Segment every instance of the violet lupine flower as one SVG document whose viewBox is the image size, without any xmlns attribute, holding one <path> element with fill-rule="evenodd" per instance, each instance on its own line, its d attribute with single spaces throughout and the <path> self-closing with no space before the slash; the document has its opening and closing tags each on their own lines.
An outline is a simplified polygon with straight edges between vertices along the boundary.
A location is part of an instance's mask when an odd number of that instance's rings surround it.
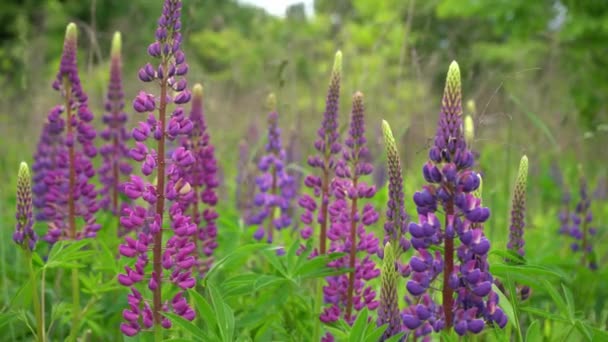
<svg viewBox="0 0 608 342">
<path fill-rule="evenodd" d="M 597 229 L 591 226 L 593 219 L 591 208 L 591 198 L 588 193 L 588 189 L 587 182 L 584 176 L 580 176 L 579 201 L 576 206 L 574 211 L 569 216 L 569 224 L 566 229 L 566 233 L 575 240 L 570 246 L 573 252 L 582 252 L 583 255 L 581 260 L 583 264 L 587 264 L 590 269 L 597 270 L 597 262 L 593 253 L 592 239 L 597 233 Z"/>
<path fill-rule="evenodd" d="M 336 164 L 335 156 L 340 152 L 341 148 L 339 141 L 338 122 L 342 55 L 339 50 L 336 54 L 329 84 L 323 121 L 317 133 L 318 138 L 315 142 L 315 147 L 320 155 L 314 156 L 309 156 L 308 161 L 309 166 L 320 169 L 322 176 L 309 175 L 304 179 L 304 184 L 313 191 L 315 197 L 319 199 L 319 204 L 311 195 L 305 194 L 299 199 L 299 204 L 305 211 L 301 216 L 301 220 L 304 226 L 301 232 L 302 239 L 309 239 L 313 232 L 313 220 L 319 224 L 319 254 L 326 254 L 327 240 L 328 208 L 332 195 L 330 184 L 335 172 Z M 317 213 L 317 206 L 321 207 Z"/>
<path fill-rule="evenodd" d="M 63 96 L 64 104 L 56 106 L 50 111 L 39 146 L 35 166 L 36 182 L 44 182 L 42 186 L 36 185 L 37 207 L 44 203 L 40 217 L 47 221 L 49 229 L 43 240 L 53 243 L 60 239 L 75 239 L 95 237 L 101 226 L 96 223 L 95 214 L 99 208 L 96 198 L 97 192 L 91 180 L 95 173 L 91 160 L 98 153 L 93 143 L 96 133 L 91 123 L 94 117 L 87 104 L 88 98 L 81 85 L 77 65 L 77 29 L 75 24 L 71 23 L 67 27 L 60 67 L 52 87 Z M 77 232 L 76 223 L 77 217 L 83 218 L 84 224 L 81 230 Z M 42 144 L 47 138 L 53 144 L 43 149 Z M 61 117 L 65 112 L 66 118 Z M 50 167 L 44 170 L 45 166 Z"/>
<path fill-rule="evenodd" d="M 35 219 L 38 221 L 46 221 L 46 216 L 44 212 L 44 208 L 46 204 L 46 194 L 49 188 L 45 181 L 46 176 L 48 172 L 56 169 L 60 152 L 66 148 L 63 142 L 63 137 L 62 133 L 66 124 L 63 119 L 56 116 L 60 114 L 59 107 L 55 107 L 59 114 L 53 114 L 53 120 L 46 122 L 43 126 L 42 130 L 34 157 L 34 162 L 32 166 L 33 175 L 32 179 L 33 183 L 32 192 L 33 190 L 33 205 L 35 209 Z"/>
<path fill-rule="evenodd" d="M 511 223 L 508 243 L 507 248 L 516 252 L 523 257 L 525 253 L 523 248 L 525 243 L 523 236 L 524 235 L 525 219 L 526 192 L 528 169 L 528 158 L 524 155 L 521 159 L 520 163 L 512 200 Z"/>
<path fill-rule="evenodd" d="M 13 235 L 13 239 L 16 244 L 25 249 L 32 251 L 34 250 L 38 237 L 33 228 L 34 223 L 33 218 L 32 191 L 30 171 L 27 163 L 21 162 L 18 173 L 17 184 L 17 189 L 16 222 L 15 231 Z"/>
<path fill-rule="evenodd" d="M 375 186 L 369 186 L 360 177 L 371 175 L 373 168 L 371 164 L 364 161 L 368 153 L 365 136 L 363 95 L 359 92 L 354 95 L 349 135 L 345 142 L 342 158 L 338 162 L 336 166 L 336 178 L 331 182 L 331 187 L 335 200 L 329 207 L 330 228 L 328 232 L 328 237 L 331 242 L 329 252 L 344 252 L 348 255 L 329 263 L 329 267 L 348 267 L 354 270 L 347 274 L 327 277 L 328 284 L 323 288 L 325 302 L 330 305 L 325 308 L 320 317 L 322 321 L 326 323 L 336 321 L 341 315 L 350 325 L 357 318 L 353 310 L 359 311 L 366 307 L 370 310 L 376 309 L 380 303 L 376 300 L 376 294 L 372 286 L 366 283 L 379 276 L 380 271 L 369 256 L 378 253 L 378 239 L 365 228 L 377 223 L 379 215 L 370 203 L 363 204 L 364 199 L 372 199 L 376 192 Z M 358 252 L 362 252 L 365 257 L 357 256 Z"/>
<path fill-rule="evenodd" d="M 153 82 L 160 87 L 158 96 L 141 91 L 134 100 L 133 107 L 137 113 L 148 113 L 146 121 L 141 122 L 133 129 L 132 136 L 136 146 L 130 150 L 130 156 L 141 164 L 142 175 L 157 178 L 153 183 L 134 174 L 123 186 L 123 191 L 130 199 L 149 206 L 136 205 L 124 208 L 120 221 L 127 230 L 140 230 L 135 238 L 128 236 L 118 250 L 122 256 L 136 259 L 134 266 L 125 266 L 125 273 L 119 274 L 118 281 L 132 290 L 128 298 L 128 308 L 123 311 L 124 322 L 120 328 L 125 335 L 132 336 L 142 330 L 160 326 L 168 329 L 172 322 L 160 313 L 171 311 L 191 321 L 196 315 L 184 296 L 184 291 L 195 286 L 196 282 L 192 270 L 197 262 L 193 238 L 197 233 L 197 227 L 189 215 L 184 212 L 184 203 L 194 195 L 183 171 L 197 161 L 194 155 L 181 145 L 166 158 L 166 143 L 187 135 L 192 131 L 193 125 L 181 106 L 189 101 L 191 96 L 185 78 L 188 68 L 181 46 L 182 37 L 180 32 L 182 3 L 178 0 L 165 0 L 155 36 L 156 41 L 148 46 L 148 55 L 161 60 L 156 68 L 149 63 L 139 70 L 139 79 L 144 82 Z M 177 288 L 177 294 L 170 300 L 162 300 L 162 285 L 168 281 Z M 147 287 L 152 293 L 152 300 L 146 299 L 138 288 L 142 282 L 147 283 Z M 171 226 L 163 227 L 165 214 L 169 216 Z M 155 143 L 156 150 L 147 146 L 146 140 Z M 163 240 L 163 232 L 167 232 L 172 236 Z"/>
<path fill-rule="evenodd" d="M 254 203 L 255 207 L 253 215 L 248 220 L 249 224 L 259 225 L 254 235 L 255 239 L 260 240 L 265 237 L 268 243 L 273 243 L 275 231 L 279 231 L 291 225 L 291 218 L 289 214 L 291 203 L 295 195 L 293 187 L 293 178 L 286 171 L 286 151 L 282 146 L 280 129 L 278 125 L 278 114 L 276 110 L 276 99 L 272 93 L 268 100 L 271 111 L 268 116 L 268 139 L 265 148 L 266 154 L 259 159 L 258 168 L 262 174 L 255 179 L 259 191 L 254 195 Z"/>
<path fill-rule="evenodd" d="M 104 209 L 118 215 L 122 206 L 119 204 L 119 196 L 121 179 L 132 173 L 132 167 L 129 161 L 129 152 L 126 142 L 130 137 L 125 127 L 127 119 L 127 115 L 124 111 L 125 101 L 122 80 L 121 35 L 118 31 L 113 35 L 110 66 L 110 77 L 105 105 L 105 113 L 103 117 L 103 122 L 108 126 L 99 134 L 106 143 L 100 149 L 100 153 L 103 158 L 103 163 L 98 171 L 103 187 L 101 191 L 102 198 L 99 205 Z"/>
<path fill-rule="evenodd" d="M 217 174 L 218 168 L 213 145 L 212 145 L 204 116 L 203 101 L 203 87 L 199 84 L 195 84 L 193 88 L 192 105 L 190 117 L 193 127 L 188 137 L 183 140 L 182 145 L 190 152 L 196 161 L 184 170 L 185 180 L 191 186 L 193 195 L 189 197 L 184 205 L 184 212 L 190 212 L 192 218 L 198 229 L 197 233 L 193 240 L 197 248 L 198 257 L 197 262 L 198 273 L 200 277 L 204 276 L 213 263 L 213 252 L 217 246 L 217 227 L 216 222 L 218 214 L 214 207 L 217 203 L 218 197 L 216 190 L 219 185 Z"/>
<path fill-rule="evenodd" d="M 505 327 L 507 318 L 498 305 L 498 295 L 492 291 L 493 278 L 489 271 L 487 256 L 490 244 L 483 232 L 483 224 L 490 215 L 489 209 L 481 206 L 481 200 L 473 194 L 480 184 L 480 177 L 471 168 L 474 162 L 474 156 L 467 147 L 463 134 L 460 74 L 457 62 L 452 62 L 448 71 L 440 118 L 434 144 L 429 153 L 430 161 L 423 166 L 423 175 L 428 184 L 413 196 L 418 211 L 419 223 L 411 222 L 408 228 L 412 236 L 411 243 L 418 253 L 410 259 L 411 277 L 407 284 L 407 291 L 423 306 L 409 307 L 403 315 L 403 324 L 418 337 L 424 336 L 433 331 L 453 328 L 460 335 L 480 332 L 487 323 L 495 323 L 501 327 Z M 442 289 L 441 311 L 436 311 L 437 306 L 428 292 L 437 287 Z M 437 215 L 440 210 L 446 215 L 443 227 Z M 431 252 L 433 245 L 443 247 L 443 256 L 438 250 Z M 437 280 L 441 282 L 442 286 L 430 285 Z M 455 246 L 455 237 L 460 241 L 460 246 Z M 459 263 L 453 262 L 455 252 Z"/>
<path fill-rule="evenodd" d="M 401 332 L 401 318 L 398 303 L 398 295 L 397 284 L 399 277 L 397 262 L 397 258 L 395 254 L 395 248 L 388 241 L 384 248 L 384 255 L 381 278 L 380 303 L 378 309 L 378 317 L 377 321 L 378 327 L 388 323 L 388 325 L 380 341 L 383 341 Z"/>
</svg>

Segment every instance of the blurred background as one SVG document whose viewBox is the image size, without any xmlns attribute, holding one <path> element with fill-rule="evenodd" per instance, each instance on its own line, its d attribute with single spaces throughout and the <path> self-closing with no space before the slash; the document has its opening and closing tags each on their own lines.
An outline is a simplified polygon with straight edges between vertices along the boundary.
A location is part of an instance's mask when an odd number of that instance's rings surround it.
<svg viewBox="0 0 608 342">
<path fill-rule="evenodd" d="M 459 61 L 463 79 L 463 100 L 475 100 L 476 148 L 494 157 L 482 167 L 501 169 L 495 176 L 510 182 L 520 155 L 526 152 L 532 159 L 532 173 L 548 174 L 551 161 L 574 174 L 581 163 L 595 179 L 605 177 L 608 136 L 608 0 L 502 0 L 285 0 L 185 0 L 183 15 L 184 46 L 190 66 L 189 83 L 201 82 L 205 86 L 207 119 L 225 177 L 234 177 L 238 142 L 249 134 L 264 135 L 266 118 L 265 97 L 270 92 L 277 93 L 283 134 L 299 141 L 305 158 L 322 115 L 326 88 L 335 50 L 342 49 L 344 56 L 341 126 L 346 127 L 351 95 L 358 90 L 365 93 L 371 148 L 381 160 L 380 119 L 387 119 L 400 139 L 406 170 L 424 158 L 435 129 L 445 74 L 451 60 Z M 65 26 L 71 20 L 79 26 L 79 58 L 81 76 L 97 118 L 101 117 L 107 80 L 110 40 L 115 29 L 123 32 L 124 79 L 128 104 L 141 86 L 136 70 L 149 60 L 145 48 L 151 42 L 162 0 L 3 0 L 0 9 L 0 131 L 5 146 L 0 162 L 15 169 L 12 159 L 29 159 L 48 110 L 60 99 L 50 86 L 58 66 Z M 130 128 L 141 118 L 133 116 Z"/>
</svg>

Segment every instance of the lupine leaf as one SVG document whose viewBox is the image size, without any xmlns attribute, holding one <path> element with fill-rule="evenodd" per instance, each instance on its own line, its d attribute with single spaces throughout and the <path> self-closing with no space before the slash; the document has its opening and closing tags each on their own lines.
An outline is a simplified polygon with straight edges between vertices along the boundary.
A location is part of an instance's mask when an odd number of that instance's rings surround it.
<svg viewBox="0 0 608 342">
<path fill-rule="evenodd" d="M 162 314 L 167 317 L 170 318 L 172 323 L 181 328 L 185 331 L 189 333 L 191 338 L 197 341 L 209 341 L 206 333 L 192 322 L 186 319 L 181 316 L 171 312 L 163 312 Z"/>
<path fill-rule="evenodd" d="M 357 342 L 362 341 L 365 334 L 366 327 L 368 315 L 368 310 L 366 308 L 359 312 L 350 332 L 349 339 L 347 339 L 351 342 Z"/>
</svg>

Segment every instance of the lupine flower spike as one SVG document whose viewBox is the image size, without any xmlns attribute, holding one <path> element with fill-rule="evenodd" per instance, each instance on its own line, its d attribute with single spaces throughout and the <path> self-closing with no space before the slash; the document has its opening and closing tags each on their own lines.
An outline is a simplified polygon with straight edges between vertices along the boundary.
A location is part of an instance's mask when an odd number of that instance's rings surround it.
<svg viewBox="0 0 608 342">
<path fill-rule="evenodd" d="M 184 179 L 190 186 L 192 190 L 192 196 L 185 197 L 184 212 L 189 212 L 198 229 L 197 233 L 193 238 L 198 254 L 197 263 L 199 276 L 204 276 L 211 266 L 213 261 L 212 255 L 217 245 L 217 224 L 218 214 L 214 207 L 217 203 L 218 197 L 216 190 L 219 185 L 217 174 L 218 168 L 213 145 L 212 145 L 204 116 L 203 103 L 203 87 L 199 84 L 195 84 L 193 88 L 192 105 L 190 117 L 193 127 L 188 137 L 183 140 L 182 145 L 195 157 L 195 162 L 184 169 Z"/>
<path fill-rule="evenodd" d="M 148 46 L 148 55 L 159 60 L 158 67 L 147 64 L 139 70 L 139 79 L 144 82 L 152 82 L 159 87 L 159 95 L 154 95 L 141 91 L 134 100 L 133 107 L 136 112 L 147 114 L 147 118 L 131 131 L 136 146 L 130 150 L 130 157 L 141 163 L 141 173 L 156 180 L 152 182 L 133 174 L 130 180 L 124 184 L 123 191 L 130 199 L 148 204 L 149 208 L 138 205 L 124 209 L 120 221 L 127 230 L 139 230 L 136 240 L 128 235 L 118 250 L 123 257 L 136 258 L 135 266 L 125 266 L 125 273 L 119 274 L 118 281 L 132 291 L 128 296 L 128 308 L 123 311 L 125 322 L 121 324 L 121 330 L 125 335 L 133 336 L 143 329 L 154 329 L 162 335 L 160 328 L 169 328 L 172 322 L 161 313 L 171 311 L 189 320 L 194 320 L 195 313 L 184 296 L 184 291 L 195 286 L 196 282 L 192 270 L 197 263 L 193 239 L 197 232 L 197 226 L 184 210 L 184 203 L 194 195 L 184 170 L 197 161 L 191 152 L 182 146 L 175 149 L 168 158 L 166 154 L 166 142 L 188 136 L 193 128 L 193 123 L 184 113 L 182 106 L 190 101 L 191 94 L 187 87 L 185 76 L 188 70 L 181 44 L 181 16 L 182 2 L 178 0 L 165 0 L 155 36 L 157 40 Z M 162 287 L 168 280 L 177 288 L 177 292 L 170 301 L 162 299 Z M 152 293 L 152 299 L 145 298 L 138 288 L 143 281 Z M 150 148 L 143 143 L 148 140 L 155 144 L 156 149 Z M 166 214 L 170 220 L 170 227 L 163 227 Z M 170 233 L 169 239 L 163 239 L 164 233 Z"/>
<path fill-rule="evenodd" d="M 401 317 L 398 305 L 398 295 L 397 284 L 399 277 L 399 273 L 397 269 L 397 261 L 395 253 L 395 249 L 390 242 L 387 242 L 384 249 L 384 255 L 383 264 L 381 272 L 381 279 L 380 302 L 378 309 L 378 319 L 377 321 L 378 327 L 388 323 L 388 325 L 380 341 L 383 341 L 401 332 Z"/>
<path fill-rule="evenodd" d="M 512 199 L 511 223 L 507 248 L 514 251 L 524 257 L 524 243 L 525 245 L 524 237 L 525 217 L 526 195 L 526 190 L 528 170 L 528 158 L 524 155 L 521 159 Z"/>
<path fill-rule="evenodd" d="M 305 210 L 300 219 L 304 225 L 301 234 L 303 239 L 309 239 L 313 232 L 313 222 L 319 223 L 319 246 L 318 253 L 325 254 L 327 247 L 328 215 L 328 209 L 332 195 L 330 188 L 330 183 L 335 174 L 336 162 L 335 156 L 342 150 L 339 141 L 338 123 L 340 86 L 342 63 L 342 55 L 339 50 L 335 56 L 334 64 L 330 79 L 323 121 L 321 126 L 317 132 L 318 138 L 315 143 L 315 148 L 320 155 L 308 157 L 308 163 L 311 167 L 320 169 L 321 176 L 309 175 L 305 178 L 304 184 L 313 191 L 314 197 L 319 199 L 319 203 L 308 194 L 303 195 L 299 201 L 299 205 Z"/>
<path fill-rule="evenodd" d="M 256 178 L 258 192 L 254 197 L 255 213 L 247 220 L 251 224 L 259 225 L 254 235 L 255 239 L 260 240 L 264 237 L 269 244 L 275 240 L 275 233 L 291 225 L 290 209 L 292 200 L 295 196 L 292 176 L 286 172 L 286 152 L 282 145 L 280 128 L 278 126 L 278 114 L 276 110 L 276 98 L 272 93 L 267 100 L 271 112 L 268 116 L 268 139 L 265 148 L 266 155 L 262 156 L 257 164 L 261 175 Z"/>
<path fill-rule="evenodd" d="M 32 195 L 31 177 L 28 165 L 25 162 L 21 162 L 18 173 L 17 184 L 17 196 L 16 219 L 16 225 L 13 237 L 14 242 L 21 247 L 30 251 L 34 251 L 38 237 L 33 228 L 34 221 L 33 218 Z"/>
<path fill-rule="evenodd" d="M 128 203 L 119 203 L 120 186 L 125 177 L 132 173 L 132 167 L 130 163 L 129 152 L 126 142 L 130 136 L 125 127 L 127 119 L 127 115 L 124 111 L 125 102 L 122 81 L 121 33 L 115 32 L 112 42 L 110 69 L 110 77 L 105 105 L 105 113 L 103 117 L 103 121 L 107 126 L 100 134 L 102 138 L 106 143 L 101 147 L 100 152 L 103 158 L 103 163 L 99 171 L 100 179 L 103 186 L 101 192 L 102 198 L 100 204 L 101 207 L 118 215 L 122 206 Z"/>
<path fill-rule="evenodd" d="M 369 256 L 378 253 L 378 239 L 365 228 L 377 223 L 379 215 L 370 203 L 365 203 L 365 199 L 372 199 L 376 192 L 375 186 L 368 185 L 361 177 L 371 175 L 373 171 L 372 165 L 366 161 L 369 153 L 366 142 L 364 123 L 364 114 L 363 97 L 362 93 L 355 93 L 353 100 L 353 105 L 349 135 L 345 142 L 342 157 L 336 166 L 336 177 L 331 184 L 331 189 L 335 200 L 329 207 L 329 217 L 331 225 L 327 235 L 331 242 L 329 252 L 344 252 L 349 254 L 345 257 L 331 262 L 328 266 L 335 267 L 348 267 L 354 270 L 345 275 L 327 277 L 328 284 L 323 289 L 325 300 L 329 305 L 321 315 L 322 322 L 332 322 L 337 320 L 342 314 L 346 321 L 352 324 L 356 317 L 355 310 L 359 311 L 366 307 L 371 310 L 377 308 L 376 294 L 372 287 L 366 283 L 379 275 L 380 271 Z M 365 256 L 358 256 L 359 252 Z"/>
<path fill-rule="evenodd" d="M 463 133 L 460 74 L 457 62 L 452 62 L 448 72 L 440 117 L 434 145 L 429 152 L 429 161 L 423 166 L 423 175 L 428 184 L 413 196 L 418 211 L 419 223 L 411 222 L 408 229 L 412 237 L 411 244 L 418 252 L 410 261 L 412 274 L 406 288 L 414 300 L 407 298 L 409 303 L 419 303 L 410 306 L 403 316 L 404 325 L 419 337 L 444 329 L 453 329 L 460 335 L 481 332 L 486 323 L 495 323 L 501 327 L 505 327 L 507 318 L 498 306 L 498 295 L 492 291 L 493 278 L 489 271 L 487 256 L 490 245 L 483 232 L 483 223 L 489 218 L 490 212 L 474 194 L 480 183 L 480 177 L 471 168 L 475 159 L 467 146 Z M 435 301 L 428 291 L 440 287 L 442 292 L 441 307 Z M 438 250 L 432 251 L 432 245 L 443 246 L 443 255 Z M 444 213 L 443 227 L 437 215 L 439 210 Z M 430 285 L 436 281 L 441 282 L 440 286 Z"/>
<path fill-rule="evenodd" d="M 396 258 L 409 249 L 410 243 L 406 237 L 407 227 L 409 219 L 405 211 L 404 202 L 402 167 L 396 142 L 389 124 L 383 120 L 382 127 L 386 149 L 389 180 L 389 198 L 387 206 L 386 221 L 384 225 L 385 235 L 384 243 L 391 242 L 392 246 L 396 249 Z"/>
<path fill-rule="evenodd" d="M 48 122 L 45 126 L 34 164 L 37 197 L 36 202 L 38 208 L 42 207 L 42 214 L 38 217 L 47 221 L 49 229 L 44 239 L 52 244 L 60 239 L 76 239 L 94 237 L 100 228 L 96 221 L 95 214 L 99 208 L 96 198 L 97 192 L 90 179 L 96 174 L 90 159 L 97 154 L 93 141 L 97 134 L 91 123 L 93 115 L 88 106 L 88 98 L 81 85 L 77 65 L 77 27 L 72 23 L 67 26 L 62 57 L 59 70 L 52 87 L 61 94 L 64 103 L 53 108 L 48 115 Z M 76 217 L 81 217 L 85 224 L 79 232 L 76 227 Z M 46 140 L 52 145 L 45 147 L 41 146 Z"/>
<path fill-rule="evenodd" d="M 586 265 L 592 270 L 596 270 L 598 266 L 593 250 L 592 240 L 597 233 L 597 229 L 591 226 L 593 219 L 593 215 L 591 209 L 591 197 L 588 192 L 588 184 L 581 167 L 579 166 L 580 179 L 579 182 L 579 200 L 573 212 L 569 214 L 567 219 L 563 220 L 563 225 L 560 232 L 570 235 L 575 241 L 571 243 L 570 247 L 573 252 L 582 252 L 581 262 Z"/>
</svg>

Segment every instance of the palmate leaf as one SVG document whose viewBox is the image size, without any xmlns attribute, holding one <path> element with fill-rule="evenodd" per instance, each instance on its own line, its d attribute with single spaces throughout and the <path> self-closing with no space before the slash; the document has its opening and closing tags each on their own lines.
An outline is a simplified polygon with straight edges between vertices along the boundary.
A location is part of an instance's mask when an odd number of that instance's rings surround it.
<svg viewBox="0 0 608 342">
<path fill-rule="evenodd" d="M 189 338 L 190 337 L 192 341 L 210 341 L 206 333 L 192 322 L 186 319 L 181 316 L 174 313 L 168 312 L 163 312 L 162 314 L 170 319 L 173 324 L 179 327 L 186 332 L 190 334 Z"/>
<path fill-rule="evenodd" d="M 250 257 L 252 253 L 266 249 L 273 248 L 266 243 L 257 243 L 255 244 L 250 244 L 242 246 L 236 249 L 232 252 L 223 258 L 217 261 L 209 271 L 206 276 L 204 282 L 214 278 L 220 271 L 224 272 L 234 266 L 233 263 L 237 263 L 239 261 L 245 260 Z"/>
<path fill-rule="evenodd" d="M 81 267 L 83 262 L 91 261 L 97 253 L 92 247 L 92 239 L 84 239 L 79 241 L 59 241 L 53 245 L 49 254 L 47 261 L 44 266 L 46 268 L 55 268 L 59 267 L 64 268 L 77 268 Z"/>
</svg>

